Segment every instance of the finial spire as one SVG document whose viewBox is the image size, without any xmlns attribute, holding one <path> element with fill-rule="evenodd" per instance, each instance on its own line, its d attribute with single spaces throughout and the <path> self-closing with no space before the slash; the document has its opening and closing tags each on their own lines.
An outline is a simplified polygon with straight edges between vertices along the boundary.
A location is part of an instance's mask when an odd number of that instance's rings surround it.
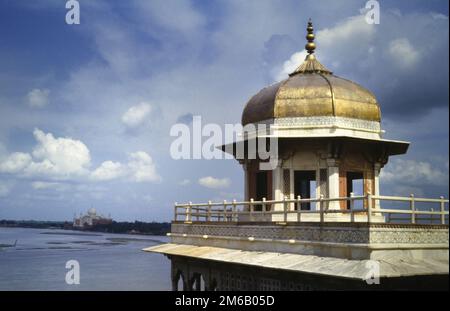
<svg viewBox="0 0 450 311">
<path fill-rule="evenodd" d="M 333 73 L 320 63 L 316 58 L 314 54 L 316 47 L 314 40 L 315 38 L 313 25 L 311 19 L 309 19 L 307 27 L 307 33 L 306 38 L 308 42 L 306 43 L 305 48 L 308 54 L 306 57 L 304 62 L 293 72 L 288 76 L 293 76 L 297 74 L 314 73 L 329 74 Z"/>
<path fill-rule="evenodd" d="M 306 51 L 307 49 L 308 54 L 313 54 L 316 47 L 314 40 L 315 39 L 314 30 L 311 18 L 310 18 L 308 22 L 306 40 L 307 38 L 308 43 L 305 46 Z"/>
</svg>

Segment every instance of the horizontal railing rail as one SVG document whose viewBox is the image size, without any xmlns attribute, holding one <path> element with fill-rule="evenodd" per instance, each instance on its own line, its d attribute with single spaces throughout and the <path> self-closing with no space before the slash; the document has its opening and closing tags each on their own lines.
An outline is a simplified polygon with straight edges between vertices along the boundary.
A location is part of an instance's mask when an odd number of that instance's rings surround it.
<svg viewBox="0 0 450 311">
<path fill-rule="evenodd" d="M 350 197 L 328 198 L 321 196 L 317 198 L 285 198 L 281 200 L 268 200 L 264 198 L 260 201 L 251 200 L 247 201 L 231 201 L 199 203 L 185 203 L 181 204 L 175 203 L 174 210 L 174 220 L 187 223 L 198 222 L 274 222 L 284 224 L 288 222 L 316 221 L 323 222 L 343 221 L 352 222 L 369 222 L 425 224 L 448 224 L 448 201 L 442 197 L 438 199 L 422 198 L 417 198 L 412 195 L 408 197 L 384 196 L 368 194 L 361 196 L 356 196 L 352 193 Z M 330 202 L 350 202 L 345 204 L 346 209 L 329 208 Z M 387 202 L 396 203 L 410 203 L 406 206 L 395 206 L 388 208 L 380 207 Z M 317 209 L 302 209 L 305 203 L 311 205 L 316 202 Z M 439 206 L 437 212 L 433 207 L 419 206 L 420 202 Z M 362 207 L 355 207 L 355 202 L 362 201 Z"/>
</svg>

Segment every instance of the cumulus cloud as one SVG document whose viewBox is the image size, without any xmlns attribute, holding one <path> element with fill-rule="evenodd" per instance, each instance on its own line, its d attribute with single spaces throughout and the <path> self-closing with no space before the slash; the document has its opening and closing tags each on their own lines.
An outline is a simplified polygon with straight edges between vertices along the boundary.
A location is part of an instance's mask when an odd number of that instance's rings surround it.
<svg viewBox="0 0 450 311">
<path fill-rule="evenodd" d="M 38 143 L 32 153 L 35 160 L 39 162 L 33 162 L 26 168 L 26 172 L 30 174 L 42 174 L 66 176 L 73 175 L 82 175 L 86 174 L 91 161 L 89 149 L 87 147 L 83 142 L 69 138 L 55 138 L 52 133 L 46 133 L 36 128 L 33 133 Z"/>
<path fill-rule="evenodd" d="M 99 181 L 104 181 L 115 180 L 123 177 L 128 180 L 139 183 L 144 182 L 158 182 L 162 179 L 157 172 L 156 167 L 153 160 L 149 154 L 143 151 L 140 151 L 129 154 L 129 160 L 126 164 L 122 164 L 119 162 L 105 161 L 96 169 L 91 174 L 91 179 Z"/>
<path fill-rule="evenodd" d="M 121 163 L 117 162 L 109 161 L 104 161 L 98 168 L 94 170 L 91 174 L 92 179 L 97 180 L 103 181 L 116 179 L 124 175 L 125 171 Z"/>
<path fill-rule="evenodd" d="M 130 160 L 128 163 L 128 167 L 130 171 L 132 180 L 139 182 L 157 182 L 161 180 L 161 177 L 157 174 L 155 165 L 153 160 L 150 155 L 142 151 L 137 152 L 130 154 Z"/>
<path fill-rule="evenodd" d="M 306 50 L 304 50 L 293 54 L 290 58 L 290 59 L 284 62 L 280 71 L 275 74 L 275 79 L 276 81 L 280 81 L 284 79 L 298 67 L 305 59 L 307 54 Z"/>
<path fill-rule="evenodd" d="M 0 172 L 3 173 L 8 173 L 12 174 L 17 173 L 22 171 L 27 167 L 28 167 L 32 160 L 31 156 L 27 153 L 16 152 L 11 154 L 4 160 L 4 161 L 0 163 Z"/>
<path fill-rule="evenodd" d="M 380 177 L 382 181 L 390 184 L 417 185 L 431 185 L 440 186 L 449 182 L 448 169 L 448 163 L 446 164 L 447 168 L 444 169 L 425 161 L 421 161 L 398 159 L 393 159 L 381 172 Z"/>
<path fill-rule="evenodd" d="M 339 67 L 340 64 L 338 56 L 347 53 L 349 48 L 353 46 L 354 42 L 357 42 L 362 45 L 365 45 L 372 40 L 376 30 L 374 26 L 367 23 L 363 15 L 358 15 L 346 19 L 337 23 L 335 27 L 323 29 L 316 31 L 316 41 L 318 47 L 316 53 L 324 58 L 319 57 L 321 62 L 325 64 L 325 61 L 330 60 L 335 67 Z M 292 54 L 289 60 L 285 61 L 280 71 L 274 75 L 275 80 L 278 81 L 284 79 L 302 63 L 307 55 L 306 50 L 304 50 Z M 361 57 L 361 53 L 365 52 L 358 48 L 357 50 L 352 52 L 355 60 L 359 60 Z"/>
<path fill-rule="evenodd" d="M 403 12 L 400 14 L 394 10 L 382 11 L 382 22 L 378 25 L 367 24 L 363 15 L 357 15 L 337 21 L 335 26 L 322 29 L 316 23 L 316 54 L 321 63 L 330 69 L 337 75 L 354 81 L 371 90 L 376 96 L 385 117 L 406 118 L 412 115 L 424 115 L 437 107 L 448 107 L 448 69 L 448 49 L 447 39 L 448 35 L 448 17 L 441 14 Z M 277 81 L 287 78 L 289 73 L 302 62 L 304 50 L 296 51 L 280 65 L 274 66 L 278 71 L 273 71 L 273 79 Z"/>
<path fill-rule="evenodd" d="M 152 108 L 151 105 L 145 102 L 143 102 L 139 104 L 131 107 L 124 113 L 122 117 L 122 121 L 127 127 L 134 128 L 139 126 L 142 125 L 150 113 Z"/>
<path fill-rule="evenodd" d="M 356 42 L 359 44 L 369 42 L 371 41 L 376 31 L 376 26 L 367 23 L 364 15 L 356 15 L 343 20 L 338 22 L 334 27 L 330 28 L 326 28 L 321 30 L 317 32 L 317 41 L 321 48 L 325 49 L 329 49 L 335 46 L 336 43 L 347 43 L 351 41 Z"/>
<path fill-rule="evenodd" d="M 155 163 L 149 154 L 143 151 L 134 152 L 129 155 L 129 161 L 125 164 L 108 160 L 101 163 L 101 165 L 92 171 L 90 170 L 91 160 L 89 148 L 82 141 L 69 138 L 55 138 L 52 133 L 46 133 L 36 128 L 33 133 L 36 140 L 37 144 L 31 153 L 16 152 L 9 155 L 0 162 L 0 173 L 11 174 L 21 177 L 43 177 L 54 180 L 70 179 L 102 181 L 116 180 L 122 178 L 136 182 L 156 182 L 161 179 L 156 170 Z M 40 181 L 31 183 L 34 189 L 48 189 L 60 184 L 55 182 L 43 182 Z"/>
<path fill-rule="evenodd" d="M 35 108 L 42 108 L 48 105 L 49 104 L 49 100 L 50 90 L 46 89 L 32 89 L 27 95 L 27 101 L 29 106 Z"/>
<path fill-rule="evenodd" d="M 397 64 L 402 68 L 406 68 L 405 69 L 413 67 L 417 64 L 420 58 L 420 54 L 411 44 L 407 38 L 400 38 L 390 41 L 388 49 L 389 53 Z"/>
<path fill-rule="evenodd" d="M 229 187 L 231 183 L 229 179 L 227 178 L 222 178 L 222 179 L 209 176 L 205 177 L 203 177 L 198 180 L 198 183 L 202 186 L 212 189 L 220 189 Z"/>
</svg>

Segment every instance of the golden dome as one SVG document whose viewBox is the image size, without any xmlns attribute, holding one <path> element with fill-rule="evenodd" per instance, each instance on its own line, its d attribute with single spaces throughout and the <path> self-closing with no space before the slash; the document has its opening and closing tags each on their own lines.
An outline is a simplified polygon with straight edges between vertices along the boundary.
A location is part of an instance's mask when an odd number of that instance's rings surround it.
<svg viewBox="0 0 450 311">
<path fill-rule="evenodd" d="M 316 117 L 323 117 L 330 116 L 380 122 L 381 118 L 380 108 L 374 95 L 367 89 L 351 81 L 335 76 L 315 58 L 314 53 L 315 48 L 312 24 L 309 21 L 306 47 L 308 54 L 305 60 L 287 79 L 263 89 L 250 99 L 243 111 L 242 120 L 242 125 L 279 118 Z"/>
</svg>

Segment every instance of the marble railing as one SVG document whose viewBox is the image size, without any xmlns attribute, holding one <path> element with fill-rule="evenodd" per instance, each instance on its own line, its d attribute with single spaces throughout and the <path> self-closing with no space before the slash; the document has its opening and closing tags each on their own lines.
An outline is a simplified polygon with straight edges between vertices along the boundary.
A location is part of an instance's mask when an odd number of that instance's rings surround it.
<svg viewBox="0 0 450 311">
<path fill-rule="evenodd" d="M 231 222 L 273 222 L 279 224 L 285 224 L 289 222 L 351 222 L 417 224 L 423 225 L 448 224 L 448 201 L 442 197 L 438 199 L 422 198 L 417 198 L 413 195 L 408 197 L 376 196 L 369 193 L 363 196 L 355 196 L 335 198 L 325 198 L 321 196 L 317 198 L 303 198 L 299 197 L 295 199 L 287 197 L 282 200 L 266 200 L 256 201 L 252 199 L 248 201 L 230 201 L 216 202 L 175 204 L 174 211 L 174 221 L 187 223 L 200 222 L 214 223 Z M 345 209 L 332 209 L 328 208 L 329 203 L 334 201 L 344 202 Z M 318 208 L 309 209 L 314 206 Z"/>
</svg>

